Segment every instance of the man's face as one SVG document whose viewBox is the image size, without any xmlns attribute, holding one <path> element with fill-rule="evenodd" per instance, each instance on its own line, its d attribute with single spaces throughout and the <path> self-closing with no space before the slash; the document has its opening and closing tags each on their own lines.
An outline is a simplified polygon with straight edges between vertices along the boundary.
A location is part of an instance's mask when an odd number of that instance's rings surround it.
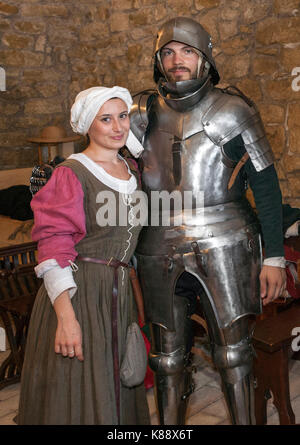
<svg viewBox="0 0 300 445">
<path fill-rule="evenodd" d="M 199 56 L 194 48 L 185 44 L 178 42 L 172 41 L 161 49 L 160 55 L 162 64 L 169 81 L 177 82 L 180 81 L 189 80 L 197 78 L 197 75 Z"/>
</svg>

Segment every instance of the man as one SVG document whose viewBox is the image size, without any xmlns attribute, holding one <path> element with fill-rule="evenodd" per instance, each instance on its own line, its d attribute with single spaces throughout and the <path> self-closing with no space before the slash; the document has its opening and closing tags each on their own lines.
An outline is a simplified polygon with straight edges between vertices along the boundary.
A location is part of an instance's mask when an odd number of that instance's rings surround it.
<svg viewBox="0 0 300 445">
<path fill-rule="evenodd" d="M 131 115 L 132 129 L 145 147 L 142 158 L 143 168 L 142 176 L 144 189 L 153 205 L 153 193 L 163 191 L 193 194 L 189 205 L 183 200 L 179 213 L 186 215 L 182 222 L 177 225 L 178 207 L 174 204 L 169 225 L 151 225 L 152 215 L 158 212 L 161 217 L 164 212 L 150 206 L 149 225 L 144 228 L 137 250 L 138 269 L 145 301 L 146 314 L 151 326 L 152 346 L 149 361 L 155 375 L 156 398 L 161 424 L 184 424 L 188 396 L 193 389 L 189 356 L 192 338 L 190 315 L 195 311 L 195 304 L 198 296 L 208 326 L 213 360 L 221 375 L 224 393 L 233 424 L 255 424 L 253 409 L 251 321 L 261 310 L 261 298 L 264 305 L 279 296 L 285 289 L 285 266 L 282 229 L 281 194 L 270 148 L 257 110 L 252 102 L 233 88 L 223 90 L 215 87 L 220 78 L 212 55 L 211 38 L 200 24 L 191 19 L 180 17 L 167 21 L 157 34 L 154 58 L 154 79 L 157 84 L 157 92 L 140 92 L 135 98 L 135 105 Z M 260 227 L 254 213 L 245 197 L 247 183 L 251 186 L 255 199 L 265 245 L 265 259 L 261 269 Z M 202 191 L 204 200 L 197 199 Z"/>
</svg>

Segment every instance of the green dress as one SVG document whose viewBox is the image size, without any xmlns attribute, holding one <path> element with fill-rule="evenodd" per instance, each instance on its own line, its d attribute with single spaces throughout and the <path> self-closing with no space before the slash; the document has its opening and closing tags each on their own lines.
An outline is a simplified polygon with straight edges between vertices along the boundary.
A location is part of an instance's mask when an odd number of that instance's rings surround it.
<svg viewBox="0 0 300 445">
<path fill-rule="evenodd" d="M 113 372 L 111 314 L 113 279 L 113 268 L 98 264 L 85 262 L 76 262 L 78 269 L 73 275 L 78 289 L 71 301 L 82 332 L 84 361 L 80 362 L 77 358 L 68 358 L 54 352 L 54 342 L 57 322 L 55 312 L 43 284 L 37 294 L 31 318 L 26 347 L 26 351 L 22 374 L 18 424 L 25 425 L 118 425 L 116 405 Z M 84 194 L 84 208 L 86 220 L 86 235 L 75 247 L 79 255 L 103 259 L 114 257 L 128 264 L 134 252 L 141 226 L 130 227 L 129 223 L 124 226 L 113 226 L 99 227 L 96 217 L 99 206 L 97 199 L 99 192 L 109 191 L 115 194 L 116 202 L 122 199 L 122 195 L 106 186 L 90 172 L 86 166 L 74 159 L 69 159 L 60 165 L 71 168 L 81 183 Z M 124 353 L 127 326 L 137 318 L 128 269 L 118 268 L 118 337 L 119 359 L 121 364 Z M 131 388 L 126 388 L 121 385 L 120 398 L 120 425 L 149 424 L 149 415 L 144 384 Z"/>
</svg>

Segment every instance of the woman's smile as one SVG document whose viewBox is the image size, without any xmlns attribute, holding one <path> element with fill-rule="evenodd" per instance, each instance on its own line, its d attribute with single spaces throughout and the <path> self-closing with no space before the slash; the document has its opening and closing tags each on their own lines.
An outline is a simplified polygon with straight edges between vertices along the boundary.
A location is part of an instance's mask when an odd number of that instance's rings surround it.
<svg viewBox="0 0 300 445">
<path fill-rule="evenodd" d="M 123 134 L 112 136 L 110 137 L 114 140 L 122 140 L 124 137 L 124 132 Z"/>
</svg>

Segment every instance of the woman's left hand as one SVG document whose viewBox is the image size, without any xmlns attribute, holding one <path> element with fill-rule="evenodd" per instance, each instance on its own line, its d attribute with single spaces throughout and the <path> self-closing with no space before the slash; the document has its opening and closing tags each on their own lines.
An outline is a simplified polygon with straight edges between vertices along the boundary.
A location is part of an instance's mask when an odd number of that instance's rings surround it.
<svg viewBox="0 0 300 445">
<path fill-rule="evenodd" d="M 53 305 L 57 318 L 57 326 L 55 338 L 55 352 L 69 358 L 77 357 L 79 361 L 84 361 L 82 346 L 82 334 L 80 325 L 76 318 L 75 314 L 69 295 L 69 291 L 63 291 L 55 300 Z"/>
<path fill-rule="evenodd" d="M 82 337 L 81 328 L 78 321 L 75 317 L 64 319 L 58 319 L 58 321 L 55 339 L 55 352 L 58 354 L 62 354 L 62 356 L 71 358 L 76 357 L 80 361 L 84 360 L 82 348 Z"/>
<path fill-rule="evenodd" d="M 264 306 L 276 299 L 284 293 L 286 289 L 286 272 L 284 268 L 271 266 L 263 265 L 262 270 L 260 274 L 260 291 Z"/>
</svg>

